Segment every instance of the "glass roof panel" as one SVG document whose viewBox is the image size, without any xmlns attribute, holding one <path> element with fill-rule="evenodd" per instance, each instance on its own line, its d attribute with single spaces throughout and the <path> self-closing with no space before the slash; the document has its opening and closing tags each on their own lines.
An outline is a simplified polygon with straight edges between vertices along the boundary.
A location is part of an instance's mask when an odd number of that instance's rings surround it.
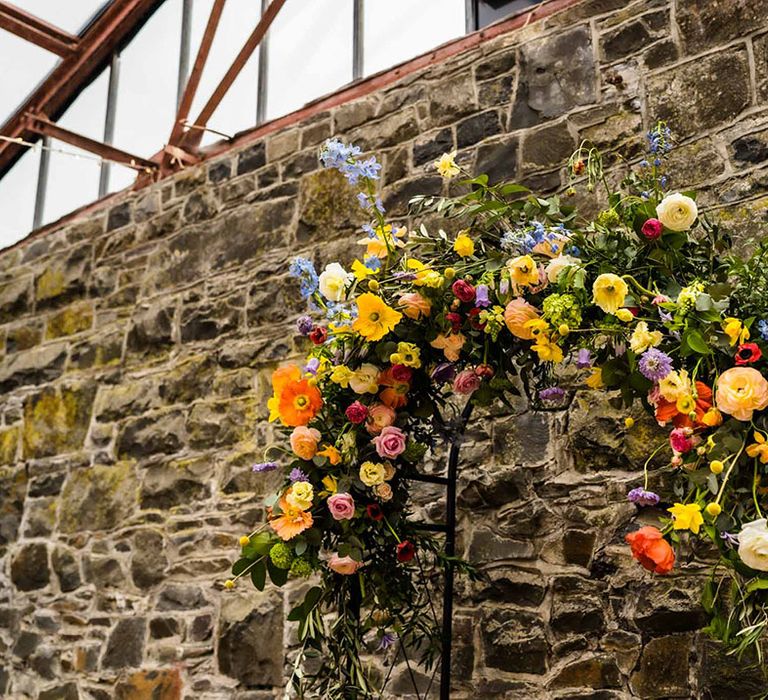
<svg viewBox="0 0 768 700">
<path fill-rule="evenodd" d="M 104 0 L 13 0 L 13 4 L 31 14 L 71 34 L 78 34 L 96 13 L 103 7 L 111 3 Z"/>
<path fill-rule="evenodd" d="M 8 246 L 23 238 L 32 230 L 37 178 L 40 158 L 40 149 L 28 149 L 0 182 L 0 248 Z"/>
</svg>

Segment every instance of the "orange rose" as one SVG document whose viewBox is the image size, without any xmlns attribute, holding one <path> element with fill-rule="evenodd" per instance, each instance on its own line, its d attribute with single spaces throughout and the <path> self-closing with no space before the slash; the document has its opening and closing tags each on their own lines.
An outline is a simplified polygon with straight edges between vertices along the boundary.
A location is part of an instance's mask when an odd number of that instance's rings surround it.
<svg viewBox="0 0 768 700">
<path fill-rule="evenodd" d="M 423 316 L 428 317 L 431 312 L 431 302 L 418 293 L 407 293 L 399 296 L 398 304 L 402 309 L 404 314 L 413 320 L 417 320 Z"/>
<path fill-rule="evenodd" d="M 650 526 L 645 526 L 634 532 L 627 534 L 625 539 L 631 546 L 632 555 L 647 570 L 660 574 L 666 574 L 673 569 L 675 558 L 674 551 L 667 541 L 663 538 L 662 534 L 657 528 Z"/>
<path fill-rule="evenodd" d="M 296 426 L 290 436 L 290 441 L 291 447 L 296 455 L 300 458 L 308 461 L 312 459 L 317 452 L 318 443 L 321 438 L 321 434 L 317 429 L 304 426 Z"/>
<path fill-rule="evenodd" d="M 716 393 L 716 404 L 719 410 L 741 421 L 751 421 L 754 410 L 762 410 L 768 406 L 768 382 L 757 369 L 749 367 L 735 367 L 727 370 L 721 374 L 717 382 Z"/>
<path fill-rule="evenodd" d="M 530 304 L 523 299 L 519 297 L 512 300 L 508 303 L 504 312 L 504 319 L 507 327 L 512 334 L 517 337 L 522 339 L 529 340 L 533 339 L 534 335 L 531 329 L 525 325 L 529 321 L 534 320 L 539 318 L 537 310 Z"/>
</svg>

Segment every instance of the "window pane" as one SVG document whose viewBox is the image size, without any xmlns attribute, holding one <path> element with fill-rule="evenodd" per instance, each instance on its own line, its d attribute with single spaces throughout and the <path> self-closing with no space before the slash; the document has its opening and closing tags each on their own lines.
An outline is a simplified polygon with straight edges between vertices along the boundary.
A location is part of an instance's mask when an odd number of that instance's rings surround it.
<svg viewBox="0 0 768 700">
<path fill-rule="evenodd" d="M 311 100 L 333 91 L 352 80 L 352 34 L 353 0 L 314 0 L 310 3 L 288 0 L 273 23 L 269 37 L 269 54 L 267 118 L 278 117 L 299 108 Z M 391 0 L 376 0 L 386 13 Z M 389 34 L 387 44 L 392 44 L 394 34 Z"/>
<path fill-rule="evenodd" d="M 505 18 L 509 15 L 520 12 L 540 3 L 542 0 L 478 0 L 477 17 L 478 27 L 482 28 L 490 24 Z"/>
<path fill-rule="evenodd" d="M 0 181 L 0 247 L 6 247 L 26 236 L 32 229 L 37 177 L 40 158 L 40 150 L 28 150 L 8 173 Z"/>
<path fill-rule="evenodd" d="M 364 0 L 364 74 L 370 75 L 426 52 L 447 41 L 463 35 L 465 31 L 465 0 L 420 0 L 416 2 L 409 0 Z"/>
<path fill-rule="evenodd" d="M 14 4 L 22 9 L 59 28 L 72 34 L 77 34 L 84 26 L 105 4 L 105 0 L 14 0 Z"/>
<path fill-rule="evenodd" d="M 260 0 L 230 0 L 225 5 L 191 110 L 189 120 L 195 119 L 229 68 L 260 19 Z M 254 126 L 256 122 L 256 106 L 258 63 L 258 52 L 257 48 L 209 121 L 208 126 L 229 136 Z M 191 42 L 190 68 L 194 62 L 213 4 L 213 0 L 196 0 L 193 4 L 193 26 Z M 202 140 L 202 145 L 221 140 L 221 136 L 206 132 Z"/>
<path fill-rule="evenodd" d="M 116 115 L 114 145 L 137 156 L 148 157 L 159 151 L 167 141 L 175 115 L 182 4 L 182 0 L 166 0 L 122 53 Z"/>
<path fill-rule="evenodd" d="M 49 223 L 74 210 L 97 199 L 100 170 L 100 164 L 95 155 L 60 141 L 52 140 L 52 147 L 79 154 L 82 158 L 51 151 L 43 223 Z M 101 75 L 87 88 L 81 93 L 57 123 L 61 126 L 82 135 L 101 141 L 103 136 L 108 80 L 108 71 L 103 71 Z"/>
<path fill-rule="evenodd" d="M 5 122 L 28 95 L 43 79 L 59 60 L 57 56 L 4 30 L 0 30 L 0 84 L 0 123 Z"/>
</svg>

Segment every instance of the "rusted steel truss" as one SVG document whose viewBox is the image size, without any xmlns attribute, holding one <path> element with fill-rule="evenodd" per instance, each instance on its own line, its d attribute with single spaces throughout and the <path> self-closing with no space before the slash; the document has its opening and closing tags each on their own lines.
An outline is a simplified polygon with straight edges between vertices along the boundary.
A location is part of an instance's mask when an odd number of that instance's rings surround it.
<svg viewBox="0 0 768 700">
<path fill-rule="evenodd" d="M 41 134 L 30 128 L 29 113 L 38 118 L 54 121 L 59 118 L 75 98 L 110 61 L 113 53 L 132 37 L 155 10 L 162 4 L 163 0 L 113 0 L 79 37 L 73 47 L 46 78 L 0 129 L 0 133 L 7 137 L 34 140 Z M 0 179 L 24 153 L 25 147 L 17 143 L 0 142 Z M 10 7 L 7 3 L 0 3 L 0 8 L 6 10 Z M 8 18 L 8 13 L 0 16 Z"/>
<path fill-rule="evenodd" d="M 0 1 L 0 27 L 26 40 L 62 57 L 66 57 L 76 50 L 79 42 L 79 37 L 72 35 L 49 23 L 9 3 Z"/>
</svg>

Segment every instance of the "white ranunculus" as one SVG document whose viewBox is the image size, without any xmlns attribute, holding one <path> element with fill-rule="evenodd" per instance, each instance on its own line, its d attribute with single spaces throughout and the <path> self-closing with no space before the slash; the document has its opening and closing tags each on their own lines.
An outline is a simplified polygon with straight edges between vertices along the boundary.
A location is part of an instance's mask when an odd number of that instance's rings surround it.
<svg viewBox="0 0 768 700">
<path fill-rule="evenodd" d="M 567 255 L 560 255 L 550 260 L 545 269 L 547 277 L 550 283 L 556 283 L 557 280 L 561 272 L 568 267 L 574 266 L 579 268 L 581 261 L 579 258 Z"/>
<path fill-rule="evenodd" d="M 768 571 L 768 526 L 765 518 L 744 524 L 741 531 L 738 536 L 739 542 L 738 553 L 743 562 L 750 567 L 756 570 L 763 571 Z"/>
<path fill-rule="evenodd" d="M 692 226 L 698 215 L 697 205 L 694 200 L 689 197 L 679 193 L 674 193 L 667 196 L 657 205 L 656 209 L 657 217 L 666 228 L 673 231 L 684 231 L 688 229 Z"/>
<path fill-rule="evenodd" d="M 353 279 L 353 275 L 345 270 L 339 263 L 329 263 L 319 277 L 319 290 L 324 297 L 331 301 L 338 302 L 344 299 L 346 295 L 346 285 Z"/>
</svg>

